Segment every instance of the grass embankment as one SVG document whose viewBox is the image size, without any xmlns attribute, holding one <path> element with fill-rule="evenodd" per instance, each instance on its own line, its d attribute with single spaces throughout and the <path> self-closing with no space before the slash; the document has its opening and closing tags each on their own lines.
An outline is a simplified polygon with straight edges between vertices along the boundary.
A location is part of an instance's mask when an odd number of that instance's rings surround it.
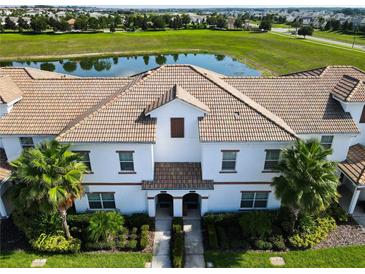
<svg viewBox="0 0 365 274">
<path fill-rule="evenodd" d="M 331 268 L 348 268 L 352 267 L 363 268 L 365 267 L 365 246 L 353 246 L 351 247 L 345 247 L 314 250 L 298 251 L 291 251 L 283 253 L 265 252 L 256 252 L 252 251 L 244 252 L 206 252 L 205 257 L 207 262 L 213 262 L 215 267 L 228 268 L 241 268 L 264 267 L 273 267 L 270 263 L 269 258 L 273 256 L 282 256 L 287 264 L 283 267 L 296 268 L 318 268 L 322 267 Z"/>
<path fill-rule="evenodd" d="M 336 41 L 352 44 L 354 40 L 354 36 L 356 37 L 355 42 L 356 45 L 364 45 L 365 47 L 365 35 L 363 34 L 348 34 L 336 31 L 314 31 L 313 36 L 316 37 L 323 38 Z"/>
<path fill-rule="evenodd" d="M 152 261 L 152 255 L 148 253 L 126 253 L 122 252 L 114 253 L 85 253 L 75 254 L 53 255 L 41 255 L 33 252 L 17 251 L 9 253 L 4 253 L 0 255 L 0 268 L 29 267 L 34 259 L 46 258 L 47 260 L 45 267 L 67 268 L 74 267 L 80 267 L 84 268 L 88 267 L 121 268 L 143 268 L 146 262 Z"/>
<path fill-rule="evenodd" d="M 254 33 L 239 31 L 182 30 L 180 31 L 146 32 L 126 33 L 67 34 L 57 35 L 42 35 L 0 34 L 0 60 L 30 60 L 49 59 L 95 55 L 125 55 L 156 53 L 203 52 L 228 55 L 259 69 L 263 71 L 267 70 L 279 74 L 334 64 L 345 65 L 353 65 L 365 70 L 365 53 L 313 43 L 307 43 L 301 39 L 296 39 L 289 37 L 277 35 L 270 33 Z"/>
</svg>

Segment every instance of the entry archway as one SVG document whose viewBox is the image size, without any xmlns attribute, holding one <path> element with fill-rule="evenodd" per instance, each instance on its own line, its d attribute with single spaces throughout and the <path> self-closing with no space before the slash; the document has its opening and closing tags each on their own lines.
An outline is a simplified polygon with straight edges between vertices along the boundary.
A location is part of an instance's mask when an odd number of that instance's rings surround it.
<svg viewBox="0 0 365 274">
<path fill-rule="evenodd" d="M 201 198 L 199 194 L 195 193 L 189 193 L 183 196 L 183 216 L 188 217 L 200 217 Z"/>
<path fill-rule="evenodd" d="M 160 217 L 158 218 L 165 217 L 169 217 L 173 215 L 173 197 L 169 194 L 165 193 L 161 193 L 156 196 L 156 217 Z"/>
</svg>

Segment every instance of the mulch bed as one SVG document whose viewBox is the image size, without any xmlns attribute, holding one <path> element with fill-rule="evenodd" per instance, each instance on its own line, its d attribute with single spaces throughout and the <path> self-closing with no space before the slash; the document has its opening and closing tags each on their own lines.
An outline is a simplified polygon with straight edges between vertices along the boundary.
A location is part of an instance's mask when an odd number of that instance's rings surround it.
<svg viewBox="0 0 365 274">
<path fill-rule="evenodd" d="M 313 248 L 314 249 L 326 248 L 346 246 L 353 245 L 365 245 L 365 231 L 354 221 L 352 220 L 347 223 L 343 224 L 339 224 L 336 229 L 329 233 L 328 238 L 323 241 Z"/>
<path fill-rule="evenodd" d="M 0 252 L 6 252 L 14 250 L 25 250 L 29 249 L 29 245 L 26 239 L 24 234 L 18 230 L 18 229 L 14 224 L 11 219 L 1 219 L 0 222 Z"/>
</svg>

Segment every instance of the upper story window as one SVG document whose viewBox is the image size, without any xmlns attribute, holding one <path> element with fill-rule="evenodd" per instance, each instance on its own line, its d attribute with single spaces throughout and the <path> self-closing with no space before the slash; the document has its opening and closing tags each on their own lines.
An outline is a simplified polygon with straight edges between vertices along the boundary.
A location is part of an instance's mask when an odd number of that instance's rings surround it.
<svg viewBox="0 0 365 274">
<path fill-rule="evenodd" d="M 321 144 L 324 148 L 328 149 L 331 148 L 333 142 L 333 138 L 335 137 L 331 136 L 322 136 L 321 139 Z"/>
<path fill-rule="evenodd" d="M 170 119 L 171 133 L 171 138 L 184 138 L 184 118 L 172 118 Z"/>
<path fill-rule="evenodd" d="M 21 146 L 24 149 L 30 148 L 34 148 L 34 144 L 33 139 L 32 137 L 21 137 L 19 138 Z"/>
<path fill-rule="evenodd" d="M 114 209 L 116 208 L 115 203 L 114 193 L 102 192 L 96 192 L 94 193 L 88 193 L 87 195 L 90 209 Z"/>
<path fill-rule="evenodd" d="M 365 106 L 364 106 L 362 111 L 359 123 L 365 123 Z"/>
<path fill-rule="evenodd" d="M 120 164 L 121 173 L 134 173 L 134 166 L 133 155 L 134 151 L 118 151 Z"/>
<path fill-rule="evenodd" d="M 237 154 L 238 150 L 222 150 L 222 171 L 225 172 L 234 172 L 236 169 L 236 162 Z"/>
<path fill-rule="evenodd" d="M 264 170 L 269 171 L 275 171 L 279 162 L 281 150 L 277 149 L 269 149 L 271 150 L 266 150 L 266 155 L 264 167 Z"/>
<path fill-rule="evenodd" d="M 87 151 L 74 151 L 74 152 L 79 154 L 82 158 L 81 162 L 83 162 L 87 168 L 87 172 L 90 173 L 92 172 L 91 163 L 89 153 L 91 152 Z"/>
<path fill-rule="evenodd" d="M 269 192 L 265 192 L 259 191 L 256 192 L 254 191 L 250 192 L 242 192 L 241 200 L 241 204 L 240 207 L 243 208 L 265 208 L 267 207 Z"/>
</svg>

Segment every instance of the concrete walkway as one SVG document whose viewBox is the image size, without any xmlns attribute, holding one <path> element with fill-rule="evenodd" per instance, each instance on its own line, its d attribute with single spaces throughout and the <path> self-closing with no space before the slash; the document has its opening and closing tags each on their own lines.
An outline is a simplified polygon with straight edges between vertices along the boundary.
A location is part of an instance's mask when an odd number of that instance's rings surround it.
<svg viewBox="0 0 365 274">
<path fill-rule="evenodd" d="M 155 223 L 155 234 L 153 248 L 153 255 L 151 267 L 154 268 L 171 268 L 170 253 L 169 255 L 170 249 L 171 230 L 171 226 L 172 218 L 156 218 Z"/>
<path fill-rule="evenodd" d="M 184 218 L 185 245 L 185 268 L 205 268 L 203 241 L 201 227 L 201 222 L 200 218 Z"/>
</svg>

